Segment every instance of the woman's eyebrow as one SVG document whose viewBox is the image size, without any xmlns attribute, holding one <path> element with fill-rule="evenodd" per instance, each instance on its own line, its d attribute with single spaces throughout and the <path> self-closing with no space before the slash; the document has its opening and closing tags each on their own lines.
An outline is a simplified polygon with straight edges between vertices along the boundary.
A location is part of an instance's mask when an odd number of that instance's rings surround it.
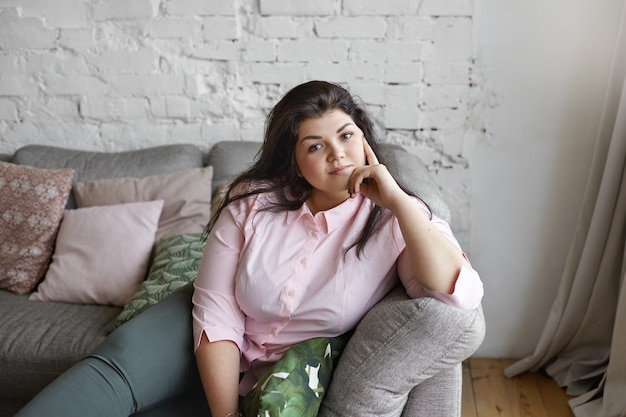
<svg viewBox="0 0 626 417">
<path fill-rule="evenodd" d="M 348 122 L 350 123 L 347 123 L 340 127 L 336 132 L 337 133 L 339 133 L 347 127 L 348 126 L 353 125 L 355 124 Z"/>
<path fill-rule="evenodd" d="M 322 139 L 322 136 L 316 135 L 308 135 L 299 140 L 302 142 L 306 140 L 317 140 Z M 339 133 L 344 130 L 347 126 L 354 125 L 354 124 L 350 122 L 343 125 L 338 129 L 337 129 L 336 133 Z"/>
</svg>

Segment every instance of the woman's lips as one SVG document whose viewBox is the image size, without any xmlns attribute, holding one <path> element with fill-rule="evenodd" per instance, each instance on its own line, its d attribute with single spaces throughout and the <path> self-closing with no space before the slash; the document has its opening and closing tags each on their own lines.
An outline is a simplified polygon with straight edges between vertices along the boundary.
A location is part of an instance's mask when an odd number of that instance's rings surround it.
<svg viewBox="0 0 626 417">
<path fill-rule="evenodd" d="M 334 175 L 342 175 L 348 173 L 351 167 L 351 165 L 346 165 L 344 166 L 340 166 L 333 169 L 333 170 L 329 172 L 329 174 Z"/>
</svg>

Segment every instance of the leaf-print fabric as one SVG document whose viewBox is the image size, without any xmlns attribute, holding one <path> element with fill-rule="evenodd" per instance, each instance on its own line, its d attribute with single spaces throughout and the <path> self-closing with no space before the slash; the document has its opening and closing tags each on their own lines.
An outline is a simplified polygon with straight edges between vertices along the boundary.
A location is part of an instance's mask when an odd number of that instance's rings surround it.
<svg viewBox="0 0 626 417">
<path fill-rule="evenodd" d="M 161 239 L 158 243 L 155 255 L 147 278 L 142 284 L 140 288 L 118 316 L 110 328 L 110 332 L 155 304 L 178 288 L 195 281 L 205 242 L 201 233 L 184 233 L 171 235 Z"/>
<path fill-rule="evenodd" d="M 322 337 L 310 339 L 290 347 L 282 358 L 261 378 L 244 399 L 244 417 L 316 417 L 322 400 L 331 380 L 333 370 L 342 351 L 349 338 L 347 334 L 333 338 Z"/>
</svg>

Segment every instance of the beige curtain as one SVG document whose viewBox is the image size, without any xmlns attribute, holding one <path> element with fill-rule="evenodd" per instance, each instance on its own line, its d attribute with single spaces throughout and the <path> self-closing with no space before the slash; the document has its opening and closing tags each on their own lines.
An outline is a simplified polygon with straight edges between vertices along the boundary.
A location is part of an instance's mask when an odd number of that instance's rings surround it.
<svg viewBox="0 0 626 417">
<path fill-rule="evenodd" d="M 506 369 L 504 375 L 511 376 L 527 371 L 536 371 L 542 368 L 574 397 L 569 403 L 576 417 L 626 417 L 626 144 L 626 35 L 624 11 L 610 79 L 607 84 L 607 92 L 602 118 L 581 211 L 557 295 L 534 353 Z"/>
</svg>

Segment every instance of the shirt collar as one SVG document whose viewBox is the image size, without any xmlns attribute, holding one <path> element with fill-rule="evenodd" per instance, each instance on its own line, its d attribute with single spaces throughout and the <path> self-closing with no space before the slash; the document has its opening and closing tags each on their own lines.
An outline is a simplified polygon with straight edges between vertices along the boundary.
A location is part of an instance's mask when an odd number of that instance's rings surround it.
<svg viewBox="0 0 626 417">
<path fill-rule="evenodd" d="M 339 205 L 331 209 L 325 211 L 321 211 L 316 214 L 316 217 L 323 219 L 326 227 L 326 233 L 330 233 L 347 220 L 352 218 L 360 209 L 365 202 L 365 197 L 358 193 L 357 196 L 353 198 L 349 198 Z M 302 217 L 307 215 L 313 217 L 312 213 L 305 202 L 299 209 L 290 211 L 287 212 L 287 223 L 290 224 L 298 220 Z"/>
</svg>

